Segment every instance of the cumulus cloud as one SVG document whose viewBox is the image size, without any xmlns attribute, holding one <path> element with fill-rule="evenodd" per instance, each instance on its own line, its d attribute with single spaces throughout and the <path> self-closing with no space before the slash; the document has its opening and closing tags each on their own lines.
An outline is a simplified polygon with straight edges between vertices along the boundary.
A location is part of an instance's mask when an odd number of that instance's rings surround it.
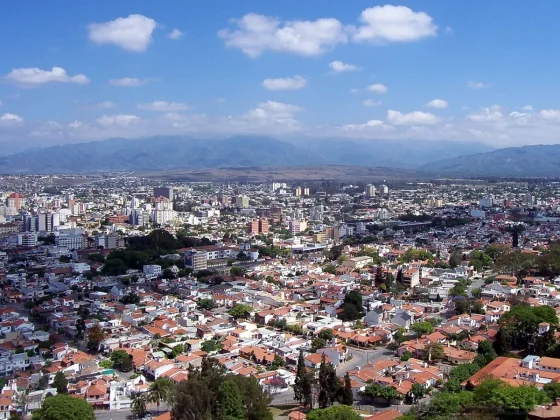
<svg viewBox="0 0 560 420">
<path fill-rule="evenodd" d="M 552 120 L 560 120 L 560 110 L 558 109 L 544 109 L 539 112 L 539 116 L 543 118 L 543 119 Z"/>
<path fill-rule="evenodd" d="M 351 64 L 336 60 L 329 63 L 329 68 L 333 71 L 338 73 L 345 72 L 357 71 L 361 70 L 361 67 Z"/>
<path fill-rule="evenodd" d="M 363 101 L 362 104 L 367 107 L 372 107 L 381 105 L 383 103 L 380 101 L 376 101 L 369 99 L 367 99 Z"/>
<path fill-rule="evenodd" d="M 472 89 L 484 89 L 490 87 L 490 85 L 486 83 L 482 82 L 474 81 L 468 81 L 467 86 Z"/>
<path fill-rule="evenodd" d="M 174 40 L 176 40 L 180 39 L 183 35 L 183 34 L 179 29 L 175 28 L 168 34 L 168 38 Z"/>
<path fill-rule="evenodd" d="M 448 102 L 442 99 L 433 99 L 426 104 L 427 107 L 434 108 L 439 108 L 439 109 L 448 107 Z"/>
<path fill-rule="evenodd" d="M 188 110 L 190 107 L 188 104 L 179 102 L 155 101 L 151 103 L 139 104 L 137 106 L 138 109 L 167 112 Z"/>
<path fill-rule="evenodd" d="M 150 82 L 153 79 L 142 79 L 138 78 L 124 77 L 125 78 L 111 79 L 108 81 L 109 85 L 121 87 L 135 87 L 144 85 Z"/>
<path fill-rule="evenodd" d="M 133 115 L 119 114 L 121 115 L 104 115 L 96 120 L 97 123 L 102 126 L 117 125 L 124 126 L 128 126 L 135 123 L 141 121 L 140 117 Z"/>
<path fill-rule="evenodd" d="M 349 130 L 351 131 L 369 129 L 367 128 L 385 127 L 384 122 L 380 120 L 370 120 L 363 124 L 348 124 L 341 127 L 345 130 Z"/>
<path fill-rule="evenodd" d="M 377 6 L 367 9 L 362 12 L 359 20 L 361 24 L 353 35 L 353 40 L 360 42 L 376 42 L 380 43 L 397 42 L 407 42 L 419 40 L 423 38 L 436 36 L 438 28 L 433 22 L 432 17 L 424 12 L 416 12 L 407 7 L 403 6 L 383 5 L 385 6 Z"/>
<path fill-rule="evenodd" d="M 391 124 L 400 125 L 431 125 L 437 123 L 438 119 L 435 115 L 428 113 L 420 111 L 415 111 L 408 113 L 402 113 L 398 111 L 393 110 L 389 110 L 387 114 L 387 119 Z"/>
<path fill-rule="evenodd" d="M 268 101 L 259 104 L 257 108 L 251 110 L 245 114 L 245 118 L 253 120 L 267 120 L 271 119 L 276 120 L 291 120 L 294 118 L 294 114 L 303 110 L 301 107 L 294 105 L 272 101 Z"/>
<path fill-rule="evenodd" d="M 467 119 L 478 122 L 495 121 L 502 119 L 503 115 L 502 111 L 500 106 L 496 105 L 490 107 L 484 108 L 478 112 L 472 113 L 467 116 Z"/>
<path fill-rule="evenodd" d="M 306 56 L 318 56 L 339 44 L 347 43 L 348 38 L 342 23 L 335 18 L 325 18 L 312 21 L 282 21 L 277 18 L 251 13 L 239 19 L 230 20 L 236 29 L 223 29 L 218 32 L 218 36 L 223 39 L 228 47 L 238 49 L 247 55 L 254 58 L 259 56 L 266 51 L 290 53 Z"/>
<path fill-rule="evenodd" d="M 120 17 L 111 21 L 100 23 L 93 23 L 88 25 L 89 39 L 98 44 L 112 44 L 129 51 L 138 52 L 145 52 L 152 41 L 152 34 L 157 25 L 155 20 L 139 14 L 132 14 L 127 17 Z"/>
<path fill-rule="evenodd" d="M 0 123 L 12 124 L 16 124 L 23 123 L 24 119 L 21 117 L 15 114 L 10 113 L 6 113 L 2 115 L 0 115 Z"/>
<path fill-rule="evenodd" d="M 287 90 L 298 90 L 303 88 L 306 86 L 307 82 L 305 78 L 299 75 L 294 75 L 296 76 L 284 78 L 266 79 L 262 82 L 262 85 L 265 89 L 274 91 Z"/>
<path fill-rule="evenodd" d="M 383 94 L 387 92 L 388 90 L 388 88 L 383 84 L 373 84 L 367 87 L 368 90 L 379 94 Z"/>
<path fill-rule="evenodd" d="M 527 105 L 523 107 L 522 106 L 522 110 L 528 111 L 532 111 L 534 110 L 532 106 L 531 105 Z"/>
<path fill-rule="evenodd" d="M 33 68 L 22 68 L 14 69 L 4 77 L 6 79 L 12 82 L 28 86 L 38 85 L 55 82 L 81 84 L 79 85 L 87 84 L 90 82 L 89 78 L 83 74 L 79 74 L 72 76 L 68 75 L 65 69 L 60 67 L 54 67 L 50 70 L 45 70 L 35 67 Z"/>
</svg>

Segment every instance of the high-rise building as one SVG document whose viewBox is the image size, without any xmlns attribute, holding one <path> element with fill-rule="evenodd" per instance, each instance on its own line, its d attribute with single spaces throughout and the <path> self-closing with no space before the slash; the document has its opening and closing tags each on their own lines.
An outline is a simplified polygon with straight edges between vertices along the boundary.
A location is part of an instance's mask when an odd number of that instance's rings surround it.
<svg viewBox="0 0 560 420">
<path fill-rule="evenodd" d="M 269 223 L 267 219 L 261 219 L 263 218 L 259 219 L 259 233 L 264 234 L 268 233 L 269 231 Z"/>
<path fill-rule="evenodd" d="M 248 208 L 249 206 L 249 197 L 248 197 L 244 195 L 240 195 L 242 196 L 237 196 L 235 202 L 236 207 L 243 208 Z"/>
<path fill-rule="evenodd" d="M 310 191 L 309 187 L 304 187 L 303 190 L 303 194 L 304 196 L 308 196 L 310 195 Z"/>
<path fill-rule="evenodd" d="M 366 192 L 366 197 L 371 198 L 371 197 L 375 197 L 376 193 L 376 189 L 374 185 L 372 184 L 368 184 L 366 187 L 365 194 Z"/>
<path fill-rule="evenodd" d="M 7 208 L 8 207 L 13 208 L 17 211 L 19 211 L 24 204 L 25 203 L 25 199 L 21 194 L 17 193 L 11 193 L 6 201 Z"/>
<path fill-rule="evenodd" d="M 269 224 L 267 219 L 260 218 L 258 219 L 254 219 L 248 222 L 248 231 L 249 235 L 264 234 L 265 234 L 269 232 Z"/>
<path fill-rule="evenodd" d="M 304 231 L 307 229 L 307 222 L 304 220 L 292 220 L 289 225 L 290 231 L 292 235 L 295 235 Z"/>
<path fill-rule="evenodd" d="M 185 266 L 191 268 L 195 271 L 203 270 L 208 268 L 208 261 L 207 252 L 194 249 L 185 251 Z"/>
<path fill-rule="evenodd" d="M 254 219 L 248 222 L 248 234 L 251 235 L 255 235 L 259 233 L 259 220 L 255 219 Z"/>
<path fill-rule="evenodd" d="M 161 187 L 157 188 L 154 188 L 154 198 L 164 197 L 170 201 L 173 201 L 174 197 L 174 193 L 173 188 L 169 187 Z"/>
<path fill-rule="evenodd" d="M 387 185 L 382 184 L 381 186 L 380 184 L 380 194 L 385 195 L 389 194 L 389 189 Z"/>
<path fill-rule="evenodd" d="M 302 191 L 301 187 L 297 187 L 294 192 L 294 196 L 298 197 L 302 195 Z"/>
</svg>

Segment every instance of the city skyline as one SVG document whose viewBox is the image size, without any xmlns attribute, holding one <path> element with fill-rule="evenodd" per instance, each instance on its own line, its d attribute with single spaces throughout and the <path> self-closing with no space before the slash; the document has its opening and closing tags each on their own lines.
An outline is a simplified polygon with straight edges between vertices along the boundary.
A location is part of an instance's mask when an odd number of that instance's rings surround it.
<svg viewBox="0 0 560 420">
<path fill-rule="evenodd" d="M 151 135 L 194 135 L 218 137 L 239 134 L 262 134 L 283 138 L 334 137 L 369 139 L 469 140 L 483 142 L 497 147 L 556 142 L 555 133 L 560 123 L 560 106 L 554 100 L 553 69 L 547 41 L 558 31 L 552 18 L 556 5 L 544 2 L 527 8 L 520 2 L 510 2 L 507 9 L 480 2 L 459 2 L 450 7 L 448 2 L 436 1 L 420 5 L 412 2 L 386 3 L 355 1 L 350 6 L 328 1 L 318 9 L 313 4 L 240 2 L 216 9 L 199 3 L 170 2 L 163 6 L 141 0 L 132 4 L 101 2 L 102 8 L 62 1 L 54 4 L 36 3 L 31 14 L 27 6 L 11 2 L 4 6 L 4 21 L 0 31 L 2 61 L 0 65 L 0 141 L 32 141 L 39 145 Z"/>
</svg>

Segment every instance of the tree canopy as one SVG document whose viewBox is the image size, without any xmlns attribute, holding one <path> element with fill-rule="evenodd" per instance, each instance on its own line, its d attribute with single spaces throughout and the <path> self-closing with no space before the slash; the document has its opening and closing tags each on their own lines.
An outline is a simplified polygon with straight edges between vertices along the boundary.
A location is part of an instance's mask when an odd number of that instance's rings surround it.
<svg viewBox="0 0 560 420">
<path fill-rule="evenodd" d="M 345 405 L 339 405 L 321 409 L 317 409 L 310 411 L 307 415 L 307 420 L 360 420 L 363 418 L 350 407 Z"/>
<path fill-rule="evenodd" d="M 33 420 L 73 420 L 77 419 L 84 420 L 95 420 L 93 407 L 84 399 L 76 398 L 63 394 L 58 394 L 55 396 L 46 397 L 40 409 L 33 412 Z"/>
</svg>

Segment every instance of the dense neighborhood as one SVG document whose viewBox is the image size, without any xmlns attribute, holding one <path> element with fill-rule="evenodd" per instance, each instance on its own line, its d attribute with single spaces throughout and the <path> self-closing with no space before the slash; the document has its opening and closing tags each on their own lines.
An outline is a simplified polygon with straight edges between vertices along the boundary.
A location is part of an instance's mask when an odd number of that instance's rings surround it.
<svg viewBox="0 0 560 420">
<path fill-rule="evenodd" d="M 47 411 L 60 409 L 70 400 L 79 415 L 171 419 L 225 418 L 232 419 L 366 419 L 370 420 L 446 418 L 560 418 L 560 331 L 560 215 L 559 184 L 545 182 L 440 180 L 429 183 L 346 184 L 330 180 L 302 183 L 176 183 L 165 186 L 126 174 L 109 174 L 94 180 L 54 176 L 8 176 L 0 178 L 0 283 L 2 290 L 0 312 L 0 418 L 48 418 Z"/>
</svg>

